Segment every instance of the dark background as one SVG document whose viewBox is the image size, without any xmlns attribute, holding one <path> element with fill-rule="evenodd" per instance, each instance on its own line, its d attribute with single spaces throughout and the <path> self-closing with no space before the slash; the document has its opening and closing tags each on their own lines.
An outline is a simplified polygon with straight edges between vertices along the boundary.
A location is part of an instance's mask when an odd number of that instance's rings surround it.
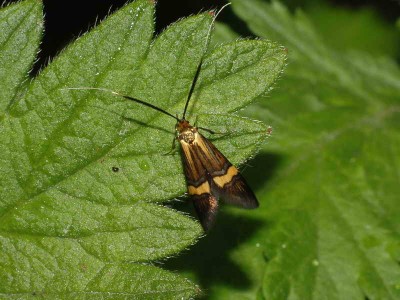
<svg viewBox="0 0 400 300">
<path fill-rule="evenodd" d="M 109 14 L 125 4 L 129 0 L 79 0 L 81 1 L 73 0 L 64 1 L 56 0 L 44 0 L 45 20 L 45 32 L 38 60 L 33 71 L 35 73 L 46 65 L 50 58 L 54 57 L 67 44 L 73 40 L 82 33 L 85 32 L 96 24 L 96 20 L 102 20 Z M 220 7 L 228 1 L 220 0 L 160 0 L 157 2 L 156 19 L 156 29 L 158 33 L 169 24 L 180 18 L 206 10 L 213 9 Z M 400 15 L 400 7 L 399 0 L 325 0 L 330 4 L 355 9 L 366 7 L 372 8 L 380 14 L 384 19 L 393 24 Z M 251 34 L 240 21 L 235 18 L 230 9 L 226 9 L 219 19 L 222 22 L 227 22 L 234 25 L 234 29 L 242 35 L 247 36 Z M 317 5 L 322 1 L 318 0 L 280 0 L 293 10 L 297 7 L 305 8 L 311 5 Z M 5 4 L 16 1 L 6 0 Z"/>
</svg>

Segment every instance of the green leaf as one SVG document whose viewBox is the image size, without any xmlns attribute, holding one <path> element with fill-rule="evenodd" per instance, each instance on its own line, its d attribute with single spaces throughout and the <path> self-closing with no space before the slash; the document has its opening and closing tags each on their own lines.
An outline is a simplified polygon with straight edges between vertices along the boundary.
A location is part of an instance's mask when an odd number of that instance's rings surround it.
<svg viewBox="0 0 400 300">
<path fill-rule="evenodd" d="M 350 9 L 344 6 L 330 5 L 323 0 L 317 5 L 311 2 L 306 7 L 302 7 L 313 24 L 318 28 L 318 32 L 328 47 L 340 50 L 350 49 L 363 51 L 375 56 L 381 56 L 385 55 L 395 57 L 400 50 L 400 35 L 396 30 L 392 23 L 380 18 L 378 10 L 366 5 L 357 9 Z"/>
<path fill-rule="evenodd" d="M 174 210 L 156 204 L 182 195 L 186 190 L 179 153 L 168 155 L 174 135 L 174 120 L 158 112 L 104 92 L 90 90 L 69 90 L 64 88 L 89 87 L 108 88 L 149 102 L 173 113 L 181 113 L 199 63 L 205 52 L 206 40 L 213 17 L 206 13 L 182 20 L 172 25 L 153 40 L 154 2 L 146 0 L 139 0 L 126 6 L 69 46 L 22 91 L 17 88 L 11 98 L 15 98 L 1 120 L 0 131 L 0 296 L 11 298 L 30 298 L 38 295 L 52 299 L 89 298 L 189 298 L 199 293 L 199 287 L 178 275 L 147 264 L 175 254 L 195 243 L 202 233 L 199 223 L 191 218 Z M 240 41 L 215 48 L 206 55 L 193 96 L 188 117 L 200 125 L 226 134 L 208 138 L 234 163 L 242 163 L 257 150 L 267 135 L 266 125 L 232 114 L 269 89 L 282 70 L 286 54 L 279 45 L 264 41 Z M 17 27 L 16 31 L 28 34 L 29 28 Z"/>
<path fill-rule="evenodd" d="M 244 173 L 254 187 L 261 208 L 250 212 L 224 207 L 218 225 L 212 233 L 193 248 L 192 252 L 169 263 L 169 268 L 182 268 L 208 291 L 208 299 L 400 299 L 400 207 L 399 203 L 400 137 L 400 71 L 398 65 L 389 58 L 376 58 L 361 52 L 346 53 L 333 50 L 324 44 L 311 22 L 300 12 L 293 16 L 278 2 L 234 0 L 231 6 L 254 33 L 264 38 L 278 40 L 288 48 L 288 67 L 278 86 L 266 101 L 260 101 L 246 110 L 246 114 L 269 123 L 273 129 L 271 138 Z"/>
<path fill-rule="evenodd" d="M 40 1 L 33 0 L 23 1 L 16 4 L 5 7 L 0 10 L 0 51 L 2 54 L 0 58 L 0 80 L 1 84 L 0 95 L 0 111 L 3 112 L 12 101 L 18 89 L 28 77 L 28 72 L 37 53 L 43 27 L 42 5 Z"/>
</svg>

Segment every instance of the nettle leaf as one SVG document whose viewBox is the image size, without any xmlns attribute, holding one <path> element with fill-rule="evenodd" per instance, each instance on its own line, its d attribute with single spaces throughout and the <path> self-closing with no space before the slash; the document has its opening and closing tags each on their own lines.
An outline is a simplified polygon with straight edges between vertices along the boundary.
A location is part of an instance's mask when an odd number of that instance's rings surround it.
<svg viewBox="0 0 400 300">
<path fill-rule="evenodd" d="M 372 7 L 365 6 L 358 9 L 350 9 L 349 7 L 333 5 L 321 2 L 320 5 L 311 5 L 306 8 L 307 16 L 318 29 L 319 35 L 329 37 L 324 39 L 327 46 L 338 50 L 345 49 L 357 49 L 375 56 L 382 56 L 384 55 L 396 57 L 400 49 L 398 41 L 399 35 L 396 29 L 390 21 L 384 20 L 377 10 Z M 385 47 L 380 46 L 385 44 Z"/>
<path fill-rule="evenodd" d="M 175 121 L 158 112 L 106 92 L 68 89 L 79 87 L 108 88 L 149 102 L 173 113 L 181 113 L 198 65 L 205 52 L 207 35 L 213 18 L 208 12 L 185 19 L 172 25 L 153 40 L 154 2 L 146 0 L 139 0 L 126 6 L 73 43 L 28 84 L 22 85 L 27 66 L 33 61 L 33 55 L 26 49 L 37 47 L 37 30 L 27 25 L 15 26 L 11 35 L 27 37 L 16 39 L 15 51 L 26 60 L 24 72 L 12 64 L 3 76 L 2 91 L 10 89 L 9 82 L 17 81 L 1 101 L 6 108 L 0 127 L 0 296 L 10 298 L 28 298 L 39 296 L 53 299 L 88 298 L 188 298 L 199 293 L 199 287 L 179 275 L 145 263 L 173 255 L 195 243 L 203 231 L 197 221 L 172 209 L 156 204 L 183 195 L 186 189 L 179 153 L 165 155 L 171 150 Z M 205 56 L 188 117 L 199 125 L 227 134 L 210 137 L 218 148 L 234 163 L 242 163 L 254 153 L 267 136 L 266 126 L 261 123 L 231 114 L 268 90 L 282 70 L 286 54 L 279 45 L 265 41 L 240 41 L 217 47 Z M 29 0 L 1 9 L 0 18 L 8 18 L 9 11 L 30 16 L 20 20 L 35 19 L 40 29 L 42 19 L 40 2 Z M 5 39 L 1 49 L 6 49 L 11 39 Z M 10 55 L 2 50 L 1 55 Z"/>
<path fill-rule="evenodd" d="M 371 57 L 361 52 L 342 53 L 327 47 L 320 36 L 304 14 L 299 12 L 293 17 L 283 5 L 275 1 L 270 4 L 256 0 L 246 1 L 234 0 L 232 7 L 254 33 L 262 37 L 278 40 L 288 48 L 289 62 L 286 74 L 279 83 L 279 87 L 269 99 L 249 108 L 246 112 L 252 117 L 259 118 L 271 124 L 274 130 L 271 140 L 253 162 L 254 168 L 246 170 L 247 179 L 259 178 L 257 191 L 261 205 L 241 225 L 241 234 L 229 237 L 230 224 L 239 223 L 245 212 L 229 209 L 230 221 L 220 225 L 213 239 L 217 241 L 222 238 L 234 245 L 225 255 L 229 257 L 219 264 L 216 256 L 206 257 L 210 273 L 220 270 L 227 270 L 226 275 L 219 273 L 218 278 L 205 279 L 203 284 L 210 292 L 210 299 L 254 299 L 255 295 L 260 299 L 400 299 L 400 207 L 399 203 L 400 135 L 400 71 L 398 65 L 388 58 Z M 199 259 L 199 271 L 204 248 L 197 248 L 198 257 L 190 257 L 195 261 Z"/>
<path fill-rule="evenodd" d="M 0 94 L 0 112 L 3 113 L 6 108 L 14 98 L 18 89 L 28 76 L 28 72 L 31 67 L 37 53 L 43 27 L 43 22 L 41 14 L 42 8 L 41 2 L 32 0 L 20 2 L 18 4 L 10 5 L 1 9 L 0 28 L 0 50 L 1 54 L 0 59 L 0 81 L 1 85 Z"/>
</svg>

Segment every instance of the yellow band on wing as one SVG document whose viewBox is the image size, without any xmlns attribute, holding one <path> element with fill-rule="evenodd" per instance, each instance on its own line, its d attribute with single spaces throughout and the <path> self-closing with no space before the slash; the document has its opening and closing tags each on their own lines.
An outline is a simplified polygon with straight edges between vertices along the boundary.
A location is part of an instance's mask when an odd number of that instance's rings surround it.
<svg viewBox="0 0 400 300">
<path fill-rule="evenodd" d="M 210 187 L 208 181 L 205 181 L 205 182 L 200 185 L 201 186 L 195 187 L 191 185 L 188 185 L 188 193 L 191 195 L 200 195 L 206 193 L 210 193 Z"/>
<path fill-rule="evenodd" d="M 219 176 L 217 176 L 213 177 L 213 181 L 221 188 L 223 188 L 225 184 L 226 184 L 232 181 L 232 178 L 239 173 L 236 167 L 232 166 L 230 166 L 227 171 L 226 174 Z"/>
</svg>

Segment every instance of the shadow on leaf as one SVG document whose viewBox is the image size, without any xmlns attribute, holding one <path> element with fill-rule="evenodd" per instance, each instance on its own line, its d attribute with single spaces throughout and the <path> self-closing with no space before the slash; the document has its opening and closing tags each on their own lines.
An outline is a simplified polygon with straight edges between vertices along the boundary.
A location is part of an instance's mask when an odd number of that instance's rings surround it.
<svg viewBox="0 0 400 300">
<path fill-rule="evenodd" d="M 241 269 L 229 256 L 230 251 L 234 249 L 251 238 L 258 228 L 267 225 L 259 220 L 247 219 L 242 216 L 232 215 L 223 211 L 223 208 L 219 213 L 215 225 L 206 236 L 199 240 L 198 243 L 191 247 L 189 251 L 183 253 L 179 256 L 168 260 L 163 267 L 167 269 L 194 273 L 202 290 L 207 294 L 207 290 L 212 286 L 217 284 L 228 285 L 238 289 L 245 289 L 251 284 L 245 273 Z M 181 210 L 183 210 L 178 207 L 174 207 Z M 193 211 L 190 215 L 194 215 Z M 187 204 L 181 204 L 188 206 Z"/>
<path fill-rule="evenodd" d="M 201 239 L 187 251 L 182 253 L 177 257 L 170 259 L 162 266 L 167 269 L 193 273 L 197 279 L 199 285 L 206 295 L 208 290 L 213 286 L 220 284 L 230 286 L 236 289 L 246 289 L 252 284 L 246 274 L 236 262 L 230 258 L 231 252 L 241 245 L 250 241 L 260 228 L 269 225 L 266 219 L 245 218 L 252 211 L 246 211 L 246 213 L 235 213 L 237 209 L 223 209 L 227 206 L 222 203 L 221 208 L 215 225 L 206 236 Z M 261 153 L 249 163 L 255 167 L 245 169 L 245 177 L 252 185 L 255 190 L 265 185 L 272 177 L 277 167 L 282 160 L 277 154 Z M 180 211 L 184 211 L 195 217 L 195 213 L 190 201 L 172 203 L 173 208 Z"/>
<path fill-rule="evenodd" d="M 274 175 L 276 170 L 283 160 L 283 158 L 281 155 L 274 153 L 261 152 L 254 158 L 249 161 L 245 165 L 240 168 L 242 173 L 246 180 L 250 185 L 255 193 L 258 189 L 265 188 L 271 180 Z"/>
</svg>

